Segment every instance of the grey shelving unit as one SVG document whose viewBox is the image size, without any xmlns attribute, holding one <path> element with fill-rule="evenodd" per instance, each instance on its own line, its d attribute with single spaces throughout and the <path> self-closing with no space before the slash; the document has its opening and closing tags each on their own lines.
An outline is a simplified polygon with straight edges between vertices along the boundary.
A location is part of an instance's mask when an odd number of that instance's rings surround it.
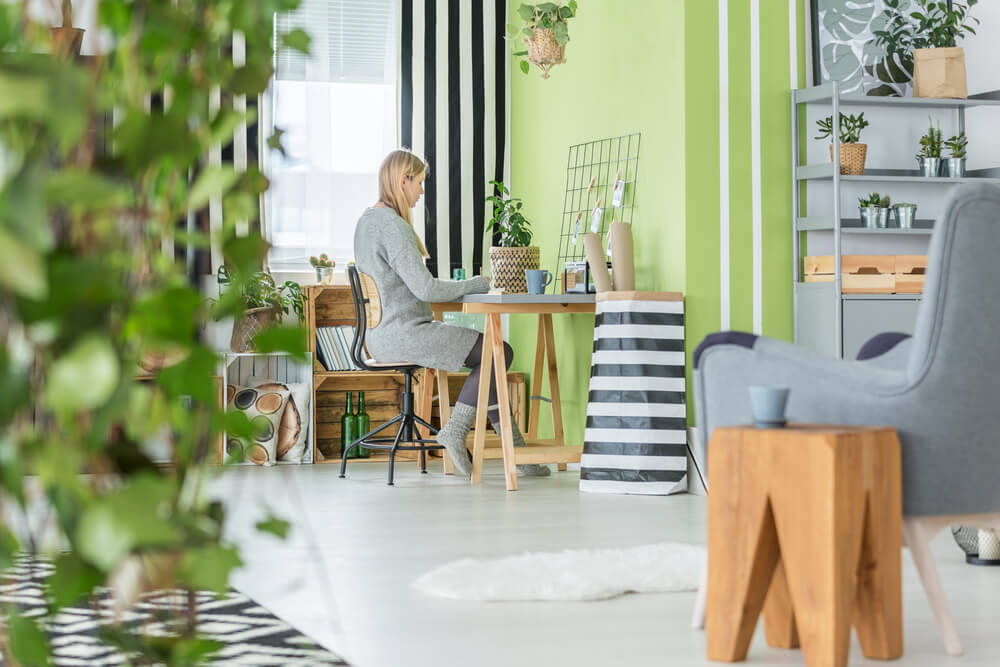
<svg viewBox="0 0 1000 667">
<path fill-rule="evenodd" d="M 924 109 L 955 112 L 958 131 L 965 132 L 966 109 L 977 107 L 1000 107 L 1000 91 L 977 94 L 963 100 L 883 97 L 841 94 L 839 82 L 833 81 L 821 85 L 791 91 L 792 145 L 794 319 L 796 342 L 835 357 L 851 356 L 865 336 L 887 330 L 912 332 L 921 294 L 841 294 L 841 261 L 844 235 L 856 235 L 860 238 L 882 237 L 911 238 L 928 237 L 933 230 L 934 220 L 918 219 L 912 229 L 889 228 L 873 229 L 862 227 L 856 218 L 844 217 L 841 208 L 841 185 L 856 182 L 876 184 L 919 184 L 944 191 L 961 183 L 1000 183 L 1000 168 L 971 170 L 962 178 L 922 177 L 916 169 L 866 169 L 863 176 L 840 175 L 840 136 L 839 117 L 842 107 L 879 107 L 891 109 Z M 831 110 L 833 121 L 833 158 L 829 163 L 800 165 L 799 113 L 801 105 L 825 105 Z M 800 256 L 800 232 L 833 231 L 834 282 L 803 283 Z M 800 186 L 804 182 L 829 183 L 832 188 L 832 206 L 821 215 L 803 215 Z"/>
</svg>

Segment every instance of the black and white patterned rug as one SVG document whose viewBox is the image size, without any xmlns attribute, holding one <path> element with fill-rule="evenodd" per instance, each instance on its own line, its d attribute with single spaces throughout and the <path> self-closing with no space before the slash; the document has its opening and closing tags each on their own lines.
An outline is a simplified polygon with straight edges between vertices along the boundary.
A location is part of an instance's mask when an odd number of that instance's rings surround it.
<svg viewBox="0 0 1000 667">
<path fill-rule="evenodd" d="M 204 664 L 218 666 L 252 665 L 257 666 L 293 666 L 348 665 L 345 661 L 321 647 L 245 595 L 232 589 L 222 596 L 210 591 L 197 591 L 197 631 L 200 636 L 220 642 L 224 646 Z M 127 657 L 98 638 L 100 627 L 111 625 L 110 602 L 105 592 L 99 592 L 94 605 L 63 608 L 54 618 L 43 622 L 50 640 L 53 666 L 95 666 L 129 665 Z M 46 559 L 22 556 L 0 579 L 0 606 L 16 605 L 24 616 L 37 617 L 45 613 L 43 598 L 45 581 L 55 571 L 52 563 Z M 147 636 L 171 636 L 173 632 L 167 618 L 177 618 L 186 607 L 187 591 L 172 590 L 149 593 L 123 617 L 124 625 L 130 629 L 139 629 Z"/>
</svg>

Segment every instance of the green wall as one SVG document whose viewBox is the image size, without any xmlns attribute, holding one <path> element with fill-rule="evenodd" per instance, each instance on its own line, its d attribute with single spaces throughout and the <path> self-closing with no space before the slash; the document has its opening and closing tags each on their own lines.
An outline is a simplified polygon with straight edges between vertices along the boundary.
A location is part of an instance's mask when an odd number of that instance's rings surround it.
<svg viewBox="0 0 1000 667">
<path fill-rule="evenodd" d="M 634 225 L 637 288 L 645 290 L 677 290 L 686 293 L 688 358 L 700 340 L 720 326 L 720 189 L 718 1 L 709 0 L 581 0 L 577 18 L 572 19 L 565 64 L 554 67 L 547 81 L 534 69 L 525 77 L 511 61 L 511 182 L 513 194 L 522 198 L 542 253 L 543 268 L 556 269 L 568 145 L 634 132 L 642 133 Z M 792 336 L 790 136 L 790 54 L 788 1 L 760 0 L 760 100 L 762 247 L 761 253 L 763 334 L 787 339 Z M 730 0 L 728 15 L 730 199 L 730 328 L 753 330 L 751 176 L 755 167 L 751 156 L 750 7 L 746 0 Z M 593 316 L 574 315 L 554 317 L 567 440 L 582 443 L 593 332 Z M 534 318 L 513 316 L 509 336 L 516 350 L 515 369 L 530 373 L 536 327 Z M 804 82 L 805 0 L 797 0 L 799 79 Z M 519 25 L 516 1 L 511 2 L 511 23 Z M 551 431 L 547 415 L 542 415 L 543 434 Z"/>
</svg>

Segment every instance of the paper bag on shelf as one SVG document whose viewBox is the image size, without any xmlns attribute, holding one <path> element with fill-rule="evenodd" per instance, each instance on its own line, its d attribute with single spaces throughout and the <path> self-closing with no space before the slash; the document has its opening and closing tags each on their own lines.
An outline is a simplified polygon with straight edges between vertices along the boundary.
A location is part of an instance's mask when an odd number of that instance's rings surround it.
<svg viewBox="0 0 1000 667">
<path fill-rule="evenodd" d="M 964 99 L 968 98 L 964 50 L 960 47 L 914 49 L 914 96 L 929 98 L 951 98 Z"/>
<path fill-rule="evenodd" d="M 619 291 L 635 291 L 633 241 L 630 223 L 616 222 L 610 225 L 610 230 L 612 253 L 612 268 L 614 280 L 614 290 Z"/>
<path fill-rule="evenodd" d="M 587 258 L 597 293 L 611 291 L 611 281 L 608 273 L 600 236 L 599 234 L 591 233 L 587 233 L 583 235 L 584 246 Z"/>
</svg>

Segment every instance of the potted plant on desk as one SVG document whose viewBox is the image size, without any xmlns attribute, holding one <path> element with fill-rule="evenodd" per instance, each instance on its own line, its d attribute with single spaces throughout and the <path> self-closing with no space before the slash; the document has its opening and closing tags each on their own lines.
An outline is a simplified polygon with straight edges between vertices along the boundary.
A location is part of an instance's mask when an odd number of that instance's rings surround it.
<svg viewBox="0 0 1000 667">
<path fill-rule="evenodd" d="M 525 270 L 538 269 L 540 265 L 540 252 L 538 246 L 530 246 L 532 234 L 529 228 L 530 224 L 521 212 L 523 202 L 517 198 L 511 198 L 509 189 L 501 182 L 489 181 L 499 194 L 487 197 L 485 201 L 493 206 L 493 215 L 486 227 L 486 231 L 498 236 L 498 245 L 491 246 L 489 252 L 493 287 L 509 293 L 527 293 Z"/>
<path fill-rule="evenodd" d="M 864 171 L 867 149 L 867 144 L 859 143 L 861 131 L 869 125 L 863 113 L 856 116 L 840 113 L 839 117 L 840 151 L 840 173 L 846 175 L 862 175 Z M 819 128 L 819 133 L 814 139 L 831 139 L 830 151 L 831 161 L 833 158 L 833 147 L 832 143 L 833 131 L 833 116 L 829 116 L 816 121 Z"/>
<path fill-rule="evenodd" d="M 318 284 L 331 284 L 333 277 L 333 269 L 335 266 L 335 261 L 328 258 L 327 254 L 323 253 L 319 257 L 311 256 L 310 263 L 316 271 L 316 276 Z"/>
<path fill-rule="evenodd" d="M 956 42 L 969 34 L 976 34 L 972 23 L 979 24 L 979 19 L 969 16 L 970 9 L 977 4 L 978 0 L 944 2 L 940 0 L 885 0 L 886 7 L 880 18 L 883 23 L 882 29 L 873 31 L 876 45 L 885 48 L 887 57 L 897 59 L 912 75 L 914 84 L 913 93 L 915 97 L 967 99 L 966 69 L 963 49 Z"/>
<path fill-rule="evenodd" d="M 287 281 L 279 286 L 268 270 L 253 273 L 250 279 L 242 283 L 242 301 L 245 309 L 234 325 L 230 345 L 231 352 L 255 352 L 254 338 L 261 330 L 271 327 L 280 319 L 281 315 L 294 311 L 301 323 L 304 319 L 304 297 L 300 285 L 292 281 Z M 219 267 L 217 279 L 220 287 L 231 285 L 230 270 L 225 264 Z"/>
</svg>

